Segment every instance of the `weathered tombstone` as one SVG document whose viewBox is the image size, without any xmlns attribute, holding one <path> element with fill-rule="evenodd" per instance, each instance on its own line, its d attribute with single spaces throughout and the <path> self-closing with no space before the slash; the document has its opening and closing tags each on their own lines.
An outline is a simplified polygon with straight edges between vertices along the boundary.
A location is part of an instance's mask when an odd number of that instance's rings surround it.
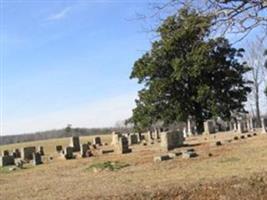
<svg viewBox="0 0 267 200">
<path fill-rule="evenodd" d="M 188 151 L 186 152 L 182 152 L 182 158 L 187 159 L 191 158 L 196 157 L 198 156 L 196 152 L 192 151 Z"/>
<path fill-rule="evenodd" d="M 129 149 L 128 141 L 127 137 L 123 136 L 119 139 L 119 144 L 117 146 L 116 151 L 119 153 L 125 154 L 126 153 L 130 153 L 131 151 L 130 147 Z"/>
<path fill-rule="evenodd" d="M 73 147 L 73 152 L 79 152 L 80 150 L 80 140 L 78 136 L 74 136 L 70 138 L 70 147 Z"/>
<path fill-rule="evenodd" d="M 101 138 L 99 137 L 95 137 L 93 141 L 93 144 L 101 146 L 103 144 L 101 142 Z"/>
<path fill-rule="evenodd" d="M 36 151 L 36 148 L 33 146 L 29 146 L 31 147 L 25 147 L 21 149 L 21 156 L 23 160 L 29 161 L 33 159 L 33 153 L 37 152 Z"/>
<path fill-rule="evenodd" d="M 44 154 L 44 150 L 43 146 L 38 146 L 38 151 L 41 155 L 42 156 L 46 155 Z"/>
<path fill-rule="evenodd" d="M 62 145 L 57 145 L 56 147 L 56 151 L 59 153 L 61 153 L 61 152 L 63 149 Z"/>
<path fill-rule="evenodd" d="M 112 132 L 112 140 L 111 145 L 118 145 L 119 143 L 119 138 L 121 137 L 121 133 L 117 132 L 113 131 L 115 132 Z"/>
<path fill-rule="evenodd" d="M 32 161 L 34 166 L 39 165 L 43 163 L 42 160 L 41 153 L 39 152 L 35 152 L 37 153 L 33 153 L 32 157 L 33 155 L 33 160 Z"/>
<path fill-rule="evenodd" d="M 130 134 L 128 138 L 129 140 L 129 145 L 139 144 L 138 143 L 138 138 L 136 134 Z"/>
<path fill-rule="evenodd" d="M 2 156 L 9 156 L 10 154 L 8 150 L 4 150 L 3 152 L 2 150 Z"/>
<path fill-rule="evenodd" d="M 261 118 L 261 121 L 262 133 L 267 133 L 267 119 L 265 118 Z"/>
<path fill-rule="evenodd" d="M 14 165 L 15 163 L 15 161 L 14 156 L 6 155 L 8 156 L 0 156 L 0 167 L 2 167 L 10 165 Z"/>
<path fill-rule="evenodd" d="M 183 133 L 179 131 L 174 131 L 172 132 L 162 132 L 160 136 L 161 136 L 161 147 L 165 149 L 166 150 L 171 150 L 178 147 L 182 146 L 184 141 Z"/>
<path fill-rule="evenodd" d="M 204 133 L 207 134 L 211 134 L 216 132 L 215 129 L 215 128 L 213 120 L 208 120 L 204 122 Z"/>
<path fill-rule="evenodd" d="M 21 151 L 20 153 L 19 149 L 15 149 L 13 152 L 14 159 L 15 158 L 21 158 Z"/>
<path fill-rule="evenodd" d="M 66 147 L 64 151 L 64 155 L 66 159 L 73 159 L 74 158 L 73 151 L 74 153 L 73 148 L 74 147 L 69 147 L 71 146 L 67 147 Z"/>
<path fill-rule="evenodd" d="M 237 126 L 238 133 L 245 133 L 246 132 L 246 128 L 243 121 L 238 121 Z"/>
<path fill-rule="evenodd" d="M 115 151 L 112 149 L 101 149 L 100 153 L 101 151 L 101 154 L 103 154 L 113 153 Z"/>
<path fill-rule="evenodd" d="M 81 150 L 80 154 L 81 152 L 81 157 L 87 157 L 87 154 L 86 154 L 89 149 L 90 149 L 88 144 L 82 144 L 81 146 Z"/>
<path fill-rule="evenodd" d="M 153 160 L 155 161 L 153 162 L 158 162 L 165 161 L 170 159 L 172 158 L 168 155 L 163 155 L 159 156 L 155 156 Z"/>
</svg>

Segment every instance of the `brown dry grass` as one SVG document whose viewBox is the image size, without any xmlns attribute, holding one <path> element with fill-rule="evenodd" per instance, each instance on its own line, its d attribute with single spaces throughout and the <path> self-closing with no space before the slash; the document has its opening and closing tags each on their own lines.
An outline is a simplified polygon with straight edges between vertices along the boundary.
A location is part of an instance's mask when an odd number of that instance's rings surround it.
<svg viewBox="0 0 267 200">
<path fill-rule="evenodd" d="M 234 135 L 231 133 L 226 133 L 208 137 L 204 136 L 191 138 L 186 143 L 190 146 L 176 149 L 195 148 L 199 156 L 193 159 L 187 160 L 180 158 L 159 163 L 153 163 L 153 155 L 165 154 L 160 149 L 158 144 L 145 146 L 137 145 L 132 146 L 134 153 L 123 155 L 113 154 L 103 155 L 85 159 L 79 158 L 75 160 L 63 160 L 55 156 L 54 150 L 56 144 L 68 145 L 68 139 L 51 140 L 34 142 L 24 144 L 0 146 L 0 149 L 12 149 L 16 147 L 27 145 L 42 145 L 48 155 L 54 155 L 54 160 L 47 162 L 43 165 L 37 167 L 6 173 L 0 173 L 0 199 L 6 200 L 21 199 L 25 200 L 34 199 L 54 200 L 66 199 L 136 199 L 236 199 L 242 199 L 242 191 L 249 191 L 253 188 L 250 184 L 250 177 L 256 174 L 264 174 L 267 170 L 267 135 L 260 135 L 245 139 L 232 142 L 219 147 L 211 146 L 209 143 L 219 140 L 233 139 Z M 92 164 L 104 162 L 105 161 L 118 161 L 131 165 L 115 172 L 106 170 L 95 173 L 87 168 Z M 247 183 L 239 193 L 240 196 L 233 195 L 235 190 L 228 194 L 227 187 L 231 191 L 231 183 Z M 103 140 L 109 142 L 111 136 L 102 136 Z M 255 199 L 259 199 L 264 197 L 265 193 L 260 196 L 255 195 Z M 90 137 L 86 137 L 81 140 L 86 141 L 93 139 Z M 244 196 L 248 196 L 247 192 L 244 192 Z M 221 198 L 221 194 L 227 195 Z M 207 156 L 212 153 L 212 157 Z M 261 185 L 256 181 L 257 185 Z"/>
</svg>

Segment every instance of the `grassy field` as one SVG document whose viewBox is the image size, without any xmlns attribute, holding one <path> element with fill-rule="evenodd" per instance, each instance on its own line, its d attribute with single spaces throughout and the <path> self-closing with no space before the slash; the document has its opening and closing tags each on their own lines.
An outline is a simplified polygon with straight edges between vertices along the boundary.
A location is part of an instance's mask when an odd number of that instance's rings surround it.
<svg viewBox="0 0 267 200">
<path fill-rule="evenodd" d="M 193 159 L 185 160 L 180 157 L 159 163 L 154 163 L 152 158 L 156 155 L 161 155 L 167 153 L 160 149 L 159 144 L 147 145 L 132 145 L 133 152 L 129 154 L 121 155 L 113 153 L 106 155 L 97 155 L 91 158 L 78 158 L 74 160 L 65 160 L 59 157 L 55 152 L 55 146 L 59 144 L 68 145 L 69 138 L 62 139 L 42 141 L 4 146 L 0 146 L 0 150 L 30 145 L 43 145 L 47 156 L 53 156 L 53 160 L 44 162 L 45 164 L 35 167 L 29 167 L 26 169 L 9 172 L 6 168 L 0 170 L 0 199 L 6 200 L 21 199 L 25 200 L 34 199 L 54 200 L 65 199 L 70 199 L 74 200 L 83 199 L 199 199 L 267 199 L 265 189 L 267 185 L 265 180 L 267 168 L 267 135 L 259 135 L 241 140 L 226 142 L 226 140 L 233 139 L 234 133 L 221 133 L 217 135 L 193 137 L 186 140 L 187 147 L 177 148 L 176 151 L 190 148 L 194 148 L 197 152 L 199 156 Z M 104 142 L 110 142 L 110 135 L 100 136 Z M 223 142 L 223 146 L 215 146 L 210 144 L 219 140 Z M 93 137 L 84 137 L 80 139 L 84 142 L 91 141 Z M 105 146 L 101 148 L 113 148 L 110 146 Z"/>
</svg>

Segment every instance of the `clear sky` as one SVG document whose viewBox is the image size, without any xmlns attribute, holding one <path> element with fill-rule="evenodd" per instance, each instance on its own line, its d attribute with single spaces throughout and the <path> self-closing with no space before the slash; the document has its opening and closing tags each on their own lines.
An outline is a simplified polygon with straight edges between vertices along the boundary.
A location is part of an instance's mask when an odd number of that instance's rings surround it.
<svg viewBox="0 0 267 200">
<path fill-rule="evenodd" d="M 3 0 L 1 14 L 2 19 L 1 36 L 0 42 L 2 47 L 1 55 L 3 59 L 3 114 L 3 134 L 13 134 L 65 127 L 69 123 L 76 127 L 94 127 L 113 126 L 115 122 L 129 117 L 134 106 L 134 99 L 137 95 L 138 86 L 135 80 L 128 80 L 134 62 L 149 48 L 151 36 L 143 31 L 143 22 L 134 19 L 137 13 L 146 13 L 148 7 L 146 1 L 93 1 L 37 0 L 7 1 Z"/>
<path fill-rule="evenodd" d="M 77 0 L 70 1 L 64 0 L 1 0 L 1 36 L 0 40 L 1 50 L 1 63 L 2 67 L 1 80 L 3 88 L 1 97 L 3 124 L 1 134 L 17 134 L 65 127 L 68 123 L 76 127 L 102 127 L 113 126 L 116 122 L 130 117 L 137 93 L 140 88 L 135 80 L 128 80 L 134 61 L 150 48 L 151 34 L 144 32 L 144 22 L 140 20 L 134 20 L 136 13 L 149 14 L 149 1 L 141 0 L 107 0 L 103 1 Z"/>
</svg>

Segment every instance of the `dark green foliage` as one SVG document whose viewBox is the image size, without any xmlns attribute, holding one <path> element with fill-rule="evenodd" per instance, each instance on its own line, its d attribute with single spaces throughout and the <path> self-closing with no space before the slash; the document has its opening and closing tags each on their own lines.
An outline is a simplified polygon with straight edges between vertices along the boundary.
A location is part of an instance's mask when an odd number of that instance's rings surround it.
<svg viewBox="0 0 267 200">
<path fill-rule="evenodd" d="M 243 74 L 249 71 L 250 69 L 238 61 L 238 57 L 242 57 L 243 49 L 238 49 L 232 48 L 228 41 L 224 38 L 208 39 L 212 18 L 194 13 L 182 8 L 178 15 L 168 17 L 158 29 L 160 39 L 152 44 L 151 50 L 143 55 L 140 59 L 135 62 L 130 78 L 137 78 L 139 83 L 145 86 L 139 93 L 139 99 L 135 101 L 137 106 L 133 111 L 133 115 L 130 121 L 134 123 L 136 129 L 141 130 L 149 128 L 154 123 L 158 121 L 163 121 L 165 125 L 178 121 L 185 121 L 189 116 L 193 116 L 197 122 L 198 132 L 202 131 L 203 125 L 203 121 L 214 116 L 219 116 L 225 119 L 230 118 L 231 111 L 244 112 L 243 104 L 247 99 L 246 95 L 250 92 L 250 88 L 246 84 L 250 83 L 243 78 Z"/>
</svg>

